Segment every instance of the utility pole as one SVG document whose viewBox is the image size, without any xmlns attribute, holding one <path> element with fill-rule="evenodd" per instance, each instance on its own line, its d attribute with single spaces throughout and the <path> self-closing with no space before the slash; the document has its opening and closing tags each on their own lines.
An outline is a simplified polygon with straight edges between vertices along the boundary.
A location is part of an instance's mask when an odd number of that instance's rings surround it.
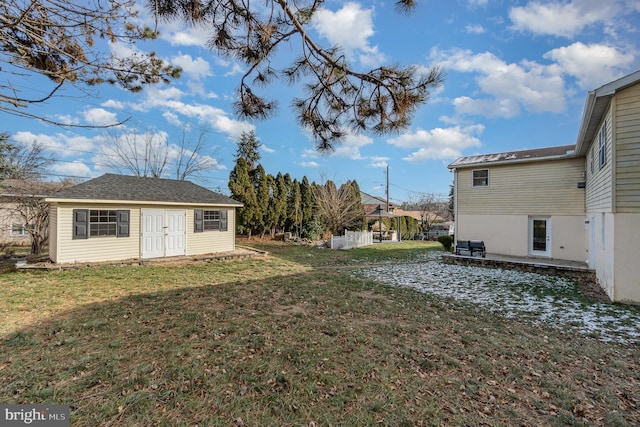
<svg viewBox="0 0 640 427">
<path fill-rule="evenodd" d="M 386 169 L 386 211 L 389 212 L 389 167 L 387 164 Z"/>
</svg>

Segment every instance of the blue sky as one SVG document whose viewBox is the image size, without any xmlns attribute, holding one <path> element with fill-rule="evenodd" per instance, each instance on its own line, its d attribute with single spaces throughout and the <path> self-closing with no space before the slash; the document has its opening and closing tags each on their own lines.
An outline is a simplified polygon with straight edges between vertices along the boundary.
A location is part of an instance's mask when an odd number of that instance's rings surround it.
<svg viewBox="0 0 640 427">
<path fill-rule="evenodd" d="M 63 95 L 29 108 L 28 112 L 74 123 L 102 125 L 129 118 L 119 134 L 150 135 L 162 144 L 174 144 L 185 128 L 194 139 L 201 130 L 208 131 L 206 154 L 214 160 L 217 168 L 194 182 L 213 188 L 226 188 L 229 173 L 234 164 L 235 142 L 243 131 L 254 130 L 262 145 L 261 162 L 268 174 L 288 173 L 295 178 L 321 182 L 330 179 L 339 184 L 355 178 L 364 192 L 385 196 L 386 170 L 389 166 L 390 199 L 397 203 L 418 197 L 422 192 L 447 195 L 453 176 L 445 166 L 460 156 L 570 144 L 575 143 L 587 92 L 640 68 L 640 0 L 524 1 L 482 0 L 421 1 L 412 15 L 396 14 L 394 1 L 348 2 L 328 0 L 309 31 L 322 45 L 339 44 L 359 70 L 390 64 L 443 67 L 448 75 L 443 86 L 432 92 L 429 102 L 419 109 L 410 128 L 399 134 L 380 137 L 365 134 L 349 135 L 332 154 L 318 154 L 309 133 L 298 127 L 289 106 L 291 98 L 299 93 L 299 88 L 276 83 L 264 91 L 279 100 L 279 115 L 264 122 L 243 122 L 232 115 L 232 97 L 243 71 L 243 65 L 218 57 L 205 47 L 208 36 L 204 29 L 181 26 L 177 21 L 160 26 L 161 39 L 135 46 L 110 45 L 111 52 L 123 55 L 133 49 L 152 50 L 168 61 L 185 69 L 182 78 L 167 85 L 152 86 L 135 95 L 106 85 L 83 92 L 65 87 Z M 38 141 L 55 160 L 50 169 L 55 179 L 67 176 L 89 178 L 115 171 L 105 163 L 105 131 L 100 129 L 59 128 L 35 120 L 0 114 L 0 132 L 9 132 L 13 141 L 23 143 Z M 39 76 L 29 76 L 20 87 L 42 94 L 50 84 Z M 278 60 L 285 60 L 295 53 L 296 43 L 280 50 Z"/>
</svg>

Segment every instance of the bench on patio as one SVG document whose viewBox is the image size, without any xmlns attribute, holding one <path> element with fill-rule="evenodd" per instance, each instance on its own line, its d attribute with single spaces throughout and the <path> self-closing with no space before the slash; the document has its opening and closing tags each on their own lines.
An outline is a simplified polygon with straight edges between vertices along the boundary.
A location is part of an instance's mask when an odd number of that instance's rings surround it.
<svg viewBox="0 0 640 427">
<path fill-rule="evenodd" d="M 484 241 L 478 240 L 471 240 L 467 241 L 457 241 L 455 249 L 455 254 L 463 256 L 479 256 L 484 258 L 486 255 L 486 250 L 485 246 Z"/>
</svg>

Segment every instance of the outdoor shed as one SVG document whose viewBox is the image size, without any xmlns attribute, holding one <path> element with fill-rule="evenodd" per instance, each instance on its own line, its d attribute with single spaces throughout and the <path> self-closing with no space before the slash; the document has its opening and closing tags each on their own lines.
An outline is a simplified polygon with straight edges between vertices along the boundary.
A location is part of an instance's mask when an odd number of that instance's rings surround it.
<svg viewBox="0 0 640 427">
<path fill-rule="evenodd" d="M 96 262 L 198 255 L 235 251 L 235 212 L 242 204 L 228 197 L 187 181 L 110 174 L 106 174 L 60 192 L 44 200 L 50 205 L 50 259 L 57 263 Z"/>
</svg>

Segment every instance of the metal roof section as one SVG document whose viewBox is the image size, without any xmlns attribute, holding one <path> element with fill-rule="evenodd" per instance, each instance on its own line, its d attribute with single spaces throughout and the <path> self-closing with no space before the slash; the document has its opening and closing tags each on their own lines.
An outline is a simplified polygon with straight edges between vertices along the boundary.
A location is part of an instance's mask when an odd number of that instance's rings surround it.
<svg viewBox="0 0 640 427">
<path fill-rule="evenodd" d="M 584 156 L 599 127 L 603 117 L 606 112 L 612 97 L 619 91 L 640 82 L 640 69 L 628 75 L 604 85 L 599 88 L 589 92 L 586 99 L 576 144 L 576 151 L 577 155 Z"/>
<path fill-rule="evenodd" d="M 574 145 L 566 145 L 562 146 L 550 147 L 536 149 L 524 150 L 490 154 L 468 156 L 459 158 L 447 166 L 450 169 L 487 165 L 493 165 L 514 163 L 561 159 L 566 158 L 575 157 Z"/>
<path fill-rule="evenodd" d="M 161 202 L 172 203 L 219 205 L 242 207 L 242 203 L 236 201 L 228 197 L 187 181 L 111 174 L 106 174 L 61 191 L 46 199 L 47 202 L 56 202 L 80 200 L 137 202 L 141 203 L 148 202 L 157 203 Z"/>
</svg>

